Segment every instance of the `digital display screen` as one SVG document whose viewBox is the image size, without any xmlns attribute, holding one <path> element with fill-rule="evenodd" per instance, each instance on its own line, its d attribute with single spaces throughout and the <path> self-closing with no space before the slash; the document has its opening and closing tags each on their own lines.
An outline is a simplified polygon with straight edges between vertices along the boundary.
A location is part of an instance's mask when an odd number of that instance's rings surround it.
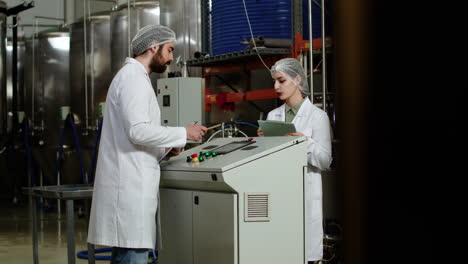
<svg viewBox="0 0 468 264">
<path fill-rule="evenodd" d="M 213 151 L 218 153 L 219 154 L 226 154 L 238 149 L 244 147 L 253 143 L 255 143 L 255 141 L 239 141 L 235 142 L 232 142 L 212 150 Z"/>
</svg>

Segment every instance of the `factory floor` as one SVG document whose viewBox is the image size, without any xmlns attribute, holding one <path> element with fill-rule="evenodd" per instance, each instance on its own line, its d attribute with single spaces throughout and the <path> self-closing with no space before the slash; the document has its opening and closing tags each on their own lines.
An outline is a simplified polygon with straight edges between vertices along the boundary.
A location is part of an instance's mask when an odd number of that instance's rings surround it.
<svg viewBox="0 0 468 264">
<path fill-rule="evenodd" d="M 17 264 L 33 263 L 32 238 L 32 231 L 30 211 L 27 201 L 20 201 L 18 205 L 13 205 L 12 201 L 0 200 L 0 263 Z M 42 210 L 38 210 L 38 214 L 40 221 L 38 225 L 39 250 L 39 263 L 54 264 L 62 264 L 67 263 L 67 240 L 66 233 L 65 208 L 62 204 L 62 211 L 60 217 L 55 210 L 50 212 L 45 212 Z M 75 211 L 75 251 L 78 252 L 87 249 L 86 243 L 87 231 L 87 220 L 83 217 L 79 217 L 77 211 Z M 76 264 L 88 263 L 86 260 L 76 258 Z M 96 263 L 108 263 L 108 261 L 99 261 Z"/>
</svg>

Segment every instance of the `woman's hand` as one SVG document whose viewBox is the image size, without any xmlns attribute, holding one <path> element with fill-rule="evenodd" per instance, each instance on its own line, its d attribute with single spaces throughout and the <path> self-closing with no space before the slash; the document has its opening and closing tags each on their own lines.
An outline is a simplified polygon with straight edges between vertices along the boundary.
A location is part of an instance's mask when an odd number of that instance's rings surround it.
<svg viewBox="0 0 468 264">
<path fill-rule="evenodd" d="M 300 132 L 296 132 L 292 133 L 288 133 L 284 136 L 304 136 L 304 134 Z"/>
<path fill-rule="evenodd" d="M 258 136 L 263 137 L 264 136 L 263 132 L 261 128 L 258 128 L 257 133 Z"/>
</svg>

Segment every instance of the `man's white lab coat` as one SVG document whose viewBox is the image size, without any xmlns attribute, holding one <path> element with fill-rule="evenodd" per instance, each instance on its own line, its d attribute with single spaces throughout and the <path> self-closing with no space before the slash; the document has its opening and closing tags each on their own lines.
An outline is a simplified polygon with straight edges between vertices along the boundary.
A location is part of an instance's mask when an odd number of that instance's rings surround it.
<svg viewBox="0 0 468 264">
<path fill-rule="evenodd" d="M 164 127 L 160 125 L 160 111 L 155 94 L 145 67 L 135 59 L 127 58 L 124 65 L 114 78 L 110 86 L 106 99 L 96 172 L 88 235 L 88 242 L 93 244 L 127 248 L 155 248 L 156 238 L 156 229 L 155 216 L 158 206 L 158 197 L 160 177 L 160 170 L 158 160 L 164 153 L 164 147 L 183 147 L 186 143 L 186 128 L 170 127 Z"/>
</svg>

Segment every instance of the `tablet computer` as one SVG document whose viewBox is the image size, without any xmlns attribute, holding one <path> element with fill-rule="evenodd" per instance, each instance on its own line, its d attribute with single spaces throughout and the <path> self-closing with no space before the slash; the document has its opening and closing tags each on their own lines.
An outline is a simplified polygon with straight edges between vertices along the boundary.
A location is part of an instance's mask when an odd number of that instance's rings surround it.
<svg viewBox="0 0 468 264">
<path fill-rule="evenodd" d="M 293 123 L 281 121 L 263 120 L 258 120 L 259 125 L 263 132 L 264 136 L 283 136 L 288 133 L 292 133 L 297 132 Z"/>
</svg>

